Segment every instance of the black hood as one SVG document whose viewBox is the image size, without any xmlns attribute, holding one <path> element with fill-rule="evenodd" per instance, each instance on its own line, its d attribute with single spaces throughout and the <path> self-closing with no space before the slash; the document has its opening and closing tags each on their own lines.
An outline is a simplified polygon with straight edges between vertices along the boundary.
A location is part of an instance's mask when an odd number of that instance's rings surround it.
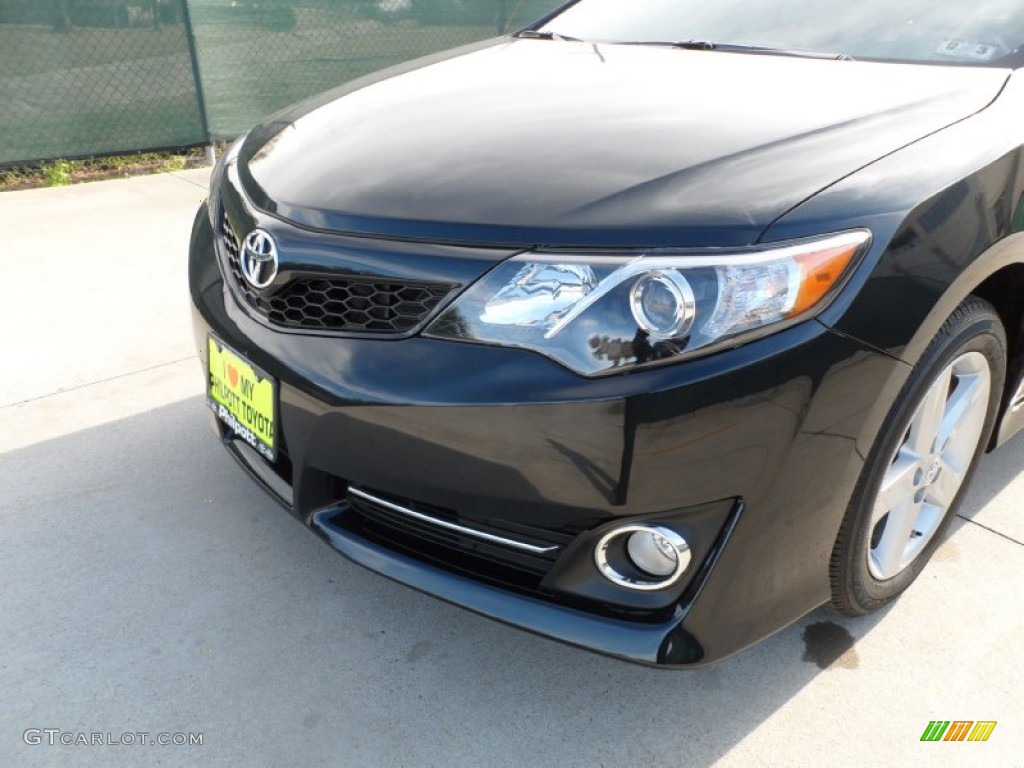
<svg viewBox="0 0 1024 768">
<path fill-rule="evenodd" d="M 1008 73 L 995 69 L 838 61 L 635 46 L 507 39 L 363 80 L 277 116 L 252 132 L 240 155 L 239 172 L 247 191 L 259 207 L 283 218 L 318 229 L 367 235 L 523 245 L 634 246 L 738 245 L 753 242 L 775 219 L 828 185 L 887 154 L 984 109 L 1000 92 Z"/>
</svg>

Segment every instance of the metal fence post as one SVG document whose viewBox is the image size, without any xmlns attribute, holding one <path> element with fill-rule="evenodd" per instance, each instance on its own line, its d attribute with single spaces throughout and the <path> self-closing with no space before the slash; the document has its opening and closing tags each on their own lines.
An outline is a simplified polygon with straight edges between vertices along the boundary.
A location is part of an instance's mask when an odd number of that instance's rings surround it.
<svg viewBox="0 0 1024 768">
<path fill-rule="evenodd" d="M 208 164 L 213 165 L 215 161 L 215 150 L 209 126 L 206 103 L 199 64 L 194 30 L 190 13 L 189 0 L 180 0 L 183 11 L 183 19 L 195 86 L 195 90 L 200 116 L 201 129 L 207 142 L 206 151 L 206 160 Z"/>
<path fill-rule="evenodd" d="M 506 4 L 506 0 L 498 0 L 497 29 L 498 33 L 503 35 L 506 31 L 506 28 L 508 24 L 508 20 Z"/>
</svg>

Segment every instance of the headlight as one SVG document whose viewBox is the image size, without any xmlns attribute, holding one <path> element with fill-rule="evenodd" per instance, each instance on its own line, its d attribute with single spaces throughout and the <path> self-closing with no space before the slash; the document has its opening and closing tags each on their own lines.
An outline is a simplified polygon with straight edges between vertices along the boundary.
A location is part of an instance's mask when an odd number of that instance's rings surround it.
<svg viewBox="0 0 1024 768">
<path fill-rule="evenodd" d="M 826 307 L 872 239 L 868 230 L 854 230 L 811 240 L 733 251 L 652 252 L 617 255 L 591 255 L 533 252 L 508 259 L 483 277 L 427 328 L 425 335 L 437 338 L 527 348 L 548 356 L 579 373 L 593 375 L 684 358 L 748 340 L 810 318 Z"/>
<path fill-rule="evenodd" d="M 221 184 L 227 166 L 236 160 L 246 137 L 245 134 L 236 140 L 221 156 L 218 160 L 211 175 L 208 203 L 208 211 L 211 223 L 216 231 L 217 227 L 218 205 Z"/>
</svg>

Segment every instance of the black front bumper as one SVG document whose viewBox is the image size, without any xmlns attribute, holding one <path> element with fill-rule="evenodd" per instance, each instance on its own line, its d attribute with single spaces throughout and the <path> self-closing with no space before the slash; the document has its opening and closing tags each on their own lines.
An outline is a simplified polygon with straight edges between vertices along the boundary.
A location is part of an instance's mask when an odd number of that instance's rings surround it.
<svg viewBox="0 0 1024 768">
<path fill-rule="evenodd" d="M 205 209 L 199 211 L 189 261 L 196 339 L 202 357 L 211 332 L 279 380 L 281 458 L 272 469 L 235 448 L 234 455 L 305 523 L 345 556 L 391 578 L 509 624 L 604 653 L 651 664 L 696 665 L 720 659 L 788 624 L 829 599 L 828 562 L 841 518 L 868 449 L 907 367 L 813 321 L 715 356 L 654 370 L 588 381 L 531 352 L 413 338 L 396 341 L 291 334 L 272 329 L 244 312 L 224 286 Z M 600 533 L 626 518 L 664 522 L 685 533 L 694 550 L 694 561 L 679 587 L 661 593 L 633 593 L 602 579 L 593 563 L 593 545 Z M 468 526 L 557 545 L 553 563 L 533 567 L 503 553 L 379 519 L 351 501 L 349 487 L 362 488 Z"/>
</svg>

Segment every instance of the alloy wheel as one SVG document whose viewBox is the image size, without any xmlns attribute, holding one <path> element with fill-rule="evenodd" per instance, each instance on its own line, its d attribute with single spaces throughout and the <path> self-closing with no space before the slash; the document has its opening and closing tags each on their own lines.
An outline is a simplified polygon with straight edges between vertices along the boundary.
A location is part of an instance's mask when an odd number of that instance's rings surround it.
<svg viewBox="0 0 1024 768">
<path fill-rule="evenodd" d="M 882 581 L 896 577 L 921 554 L 935 535 L 964 482 L 984 430 L 992 383 L 989 360 L 981 352 L 971 351 L 958 357 L 942 370 L 927 390 L 885 472 L 874 505 L 868 532 L 868 567 L 872 578 Z"/>
</svg>

